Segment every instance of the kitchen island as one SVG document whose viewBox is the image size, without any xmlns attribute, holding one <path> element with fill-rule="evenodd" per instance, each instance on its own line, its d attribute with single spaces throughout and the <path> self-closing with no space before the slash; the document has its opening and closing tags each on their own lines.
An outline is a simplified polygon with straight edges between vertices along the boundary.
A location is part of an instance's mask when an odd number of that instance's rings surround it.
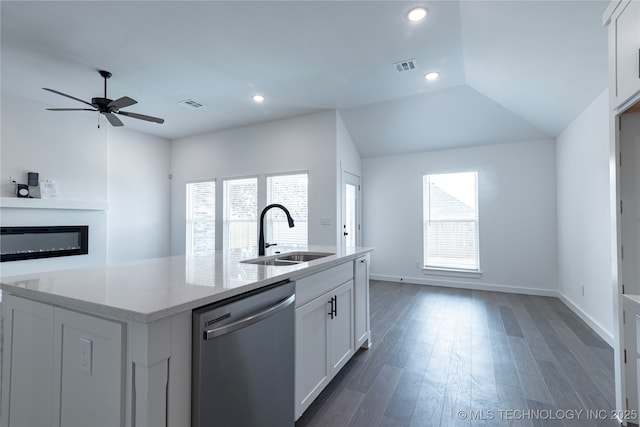
<svg viewBox="0 0 640 427">
<path fill-rule="evenodd" d="M 300 415 L 359 347 L 370 346 L 368 311 L 368 258 L 372 248 L 348 248 L 344 254 L 326 256 L 312 261 L 286 265 L 263 265 L 240 262 L 256 256 L 256 252 L 233 254 L 220 251 L 199 257 L 179 256 L 138 261 L 103 267 L 64 270 L 1 278 L 3 334 L 2 426 L 22 425 L 189 426 L 191 417 L 191 380 L 192 310 L 286 280 L 296 281 L 295 419 Z M 325 336 L 307 336 L 304 331 L 317 329 L 315 313 L 327 311 L 325 293 L 346 295 L 338 303 L 346 323 L 337 328 L 322 318 Z M 306 251 L 337 254 L 336 247 L 309 246 Z M 266 258 L 275 257 L 276 251 L 287 252 L 284 248 L 270 248 Z"/>
</svg>

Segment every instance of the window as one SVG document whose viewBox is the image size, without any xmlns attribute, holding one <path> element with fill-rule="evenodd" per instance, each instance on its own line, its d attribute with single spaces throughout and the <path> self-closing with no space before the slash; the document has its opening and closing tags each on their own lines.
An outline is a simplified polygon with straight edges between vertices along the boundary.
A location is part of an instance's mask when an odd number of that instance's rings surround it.
<svg viewBox="0 0 640 427">
<path fill-rule="evenodd" d="M 463 172 L 459 173 L 436 174 L 423 176 L 423 209 L 424 266 L 428 268 L 479 271 L 478 238 L 478 197 L 477 172 Z"/>
<path fill-rule="evenodd" d="M 249 178 L 225 180 L 223 187 L 223 210 L 224 214 L 223 223 L 223 245 L 225 249 L 240 250 L 251 247 L 257 247 L 257 177 Z"/>
<path fill-rule="evenodd" d="M 267 204 L 278 203 L 284 205 L 290 212 L 295 224 L 294 228 L 289 228 L 284 212 L 279 209 L 272 209 L 265 217 L 265 241 L 283 246 L 306 246 L 308 239 L 308 173 L 268 176 L 266 180 L 267 196 Z"/>
<path fill-rule="evenodd" d="M 186 253 L 190 255 L 196 255 L 208 253 L 215 250 L 215 209 L 216 181 L 186 183 L 186 221 L 187 225 L 186 230 Z"/>
</svg>

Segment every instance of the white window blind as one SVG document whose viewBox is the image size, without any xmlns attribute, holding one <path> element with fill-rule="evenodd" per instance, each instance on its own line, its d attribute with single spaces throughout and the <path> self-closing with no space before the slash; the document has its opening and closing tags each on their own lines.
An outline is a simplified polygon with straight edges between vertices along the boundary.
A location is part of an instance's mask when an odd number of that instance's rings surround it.
<svg viewBox="0 0 640 427">
<path fill-rule="evenodd" d="M 269 211 L 265 217 L 265 241 L 283 246 L 306 246 L 308 241 L 308 173 L 268 176 L 266 181 L 267 195 L 267 204 L 278 203 L 286 207 L 294 220 L 295 227 L 289 229 L 286 216 L 282 210 L 276 208 Z"/>
<path fill-rule="evenodd" d="M 233 179 L 224 181 L 223 190 L 223 210 L 224 214 L 223 223 L 223 242 L 225 250 L 234 249 L 242 249 L 257 246 L 257 178 L 244 178 L 242 179 Z"/>
<path fill-rule="evenodd" d="M 215 250 L 215 215 L 216 193 L 216 181 L 206 181 L 208 182 L 186 183 L 186 200 L 187 204 L 186 209 L 186 253 L 193 255 L 208 253 Z"/>
<path fill-rule="evenodd" d="M 459 173 L 423 175 L 423 193 L 424 267 L 431 268 L 454 269 L 479 271 L 478 234 L 478 187 L 477 172 L 463 172 Z"/>
</svg>

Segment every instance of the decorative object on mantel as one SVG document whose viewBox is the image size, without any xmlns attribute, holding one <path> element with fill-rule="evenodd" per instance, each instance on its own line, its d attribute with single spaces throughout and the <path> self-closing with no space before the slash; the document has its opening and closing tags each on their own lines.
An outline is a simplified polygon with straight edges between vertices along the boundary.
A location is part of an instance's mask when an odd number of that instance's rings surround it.
<svg viewBox="0 0 640 427">
<path fill-rule="evenodd" d="M 83 108 L 49 108 L 46 110 L 55 111 L 96 111 L 105 116 L 111 125 L 116 127 L 123 126 L 122 122 L 115 114 L 121 115 L 133 118 L 157 123 L 161 124 L 164 123 L 164 119 L 136 113 L 119 111 L 121 109 L 136 104 L 138 101 L 126 96 L 111 101 L 107 96 L 107 81 L 112 75 L 109 71 L 99 70 L 100 75 L 104 78 L 104 97 L 94 97 L 88 102 L 70 95 L 48 88 L 43 89 L 80 102 L 93 107 L 93 109 Z"/>
<path fill-rule="evenodd" d="M 57 185 L 54 181 L 50 180 L 46 180 L 40 184 L 40 192 L 41 198 L 45 199 L 56 198 L 58 194 L 57 193 Z"/>
<path fill-rule="evenodd" d="M 15 192 L 16 196 L 20 198 L 40 198 L 39 183 L 39 174 L 36 172 L 28 172 L 27 184 L 22 184 L 18 183 L 14 180 L 11 181 L 16 185 Z"/>
</svg>

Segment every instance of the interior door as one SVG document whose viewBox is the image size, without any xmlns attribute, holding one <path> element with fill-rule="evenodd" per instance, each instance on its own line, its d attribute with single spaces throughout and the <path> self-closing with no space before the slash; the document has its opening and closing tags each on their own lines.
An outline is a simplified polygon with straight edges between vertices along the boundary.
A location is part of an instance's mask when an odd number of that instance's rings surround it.
<svg viewBox="0 0 640 427">
<path fill-rule="evenodd" d="M 360 233 L 360 177 L 347 172 L 343 172 L 342 187 L 343 191 L 342 204 L 342 246 L 343 252 L 348 247 L 354 247 L 361 244 Z"/>
</svg>

